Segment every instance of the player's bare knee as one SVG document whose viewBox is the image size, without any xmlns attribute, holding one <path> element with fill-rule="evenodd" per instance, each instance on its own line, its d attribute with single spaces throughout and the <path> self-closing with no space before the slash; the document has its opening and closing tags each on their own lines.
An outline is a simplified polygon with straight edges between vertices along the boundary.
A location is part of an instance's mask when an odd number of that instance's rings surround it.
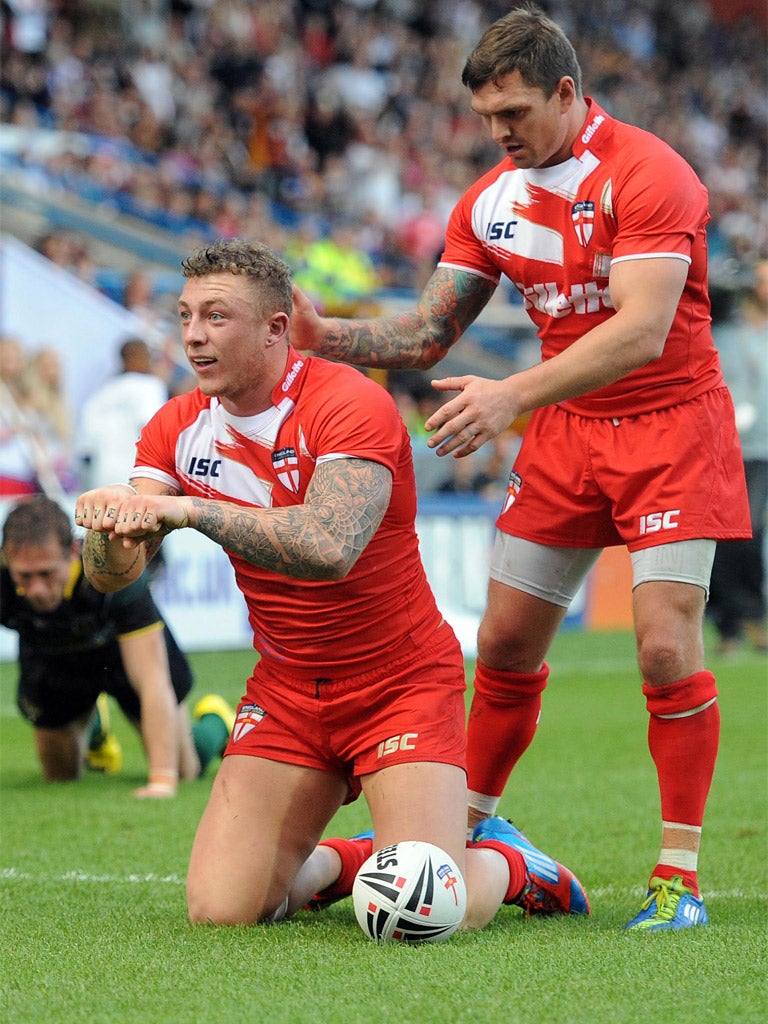
<svg viewBox="0 0 768 1024">
<path fill-rule="evenodd" d="M 680 644 L 675 642 L 670 638 L 653 638 L 643 642 L 638 648 L 638 662 L 642 679 L 650 685 L 665 685 L 683 678 L 690 674 L 688 664 L 689 652 Z"/>
<path fill-rule="evenodd" d="M 459 930 L 464 931 L 476 931 L 480 930 L 486 926 L 490 920 L 488 909 L 485 905 L 478 902 L 472 899 L 471 894 L 468 893 L 468 900 L 467 909 Z M 494 907 L 490 915 L 493 916 L 498 908 Z"/>
<path fill-rule="evenodd" d="M 485 619 L 481 622 L 478 632 L 478 658 L 487 666 L 493 669 L 519 672 L 536 670 L 544 656 L 540 653 L 537 646 L 524 631 L 518 631 L 512 628 L 499 628 L 498 623 L 490 624 Z"/>
<path fill-rule="evenodd" d="M 257 923 L 236 912 L 228 912 L 221 908 L 212 908 L 208 910 L 202 908 L 189 908 L 189 920 L 193 925 L 227 926 L 249 925 Z"/>
<path fill-rule="evenodd" d="M 79 768 L 65 769 L 57 769 L 52 770 L 48 769 L 44 769 L 43 778 L 46 783 L 56 784 L 73 782 L 78 781 L 81 777 L 82 773 Z"/>
<path fill-rule="evenodd" d="M 269 902 L 260 900 L 247 902 L 236 899 L 218 898 L 205 893 L 188 893 L 187 903 L 189 920 L 192 924 L 201 925 L 227 926 L 250 925 L 268 921 L 279 907 L 281 903 Z"/>
</svg>

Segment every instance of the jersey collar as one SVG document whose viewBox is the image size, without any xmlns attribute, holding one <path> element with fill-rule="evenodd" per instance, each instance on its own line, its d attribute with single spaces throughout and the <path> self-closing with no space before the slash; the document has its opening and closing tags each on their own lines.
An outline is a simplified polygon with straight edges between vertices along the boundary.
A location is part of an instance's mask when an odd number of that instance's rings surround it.
<svg viewBox="0 0 768 1024">
<path fill-rule="evenodd" d="M 279 407 L 286 397 L 295 403 L 304 381 L 309 359 L 296 351 L 293 346 L 289 346 L 285 369 L 281 378 L 272 393 L 271 399 L 274 406 Z"/>
<path fill-rule="evenodd" d="M 590 97 L 584 97 L 588 109 L 586 117 L 580 132 L 574 141 L 572 151 L 574 157 L 581 158 L 586 150 L 591 149 L 590 145 L 595 138 L 605 134 L 609 123 L 612 120 L 602 107 Z"/>
</svg>

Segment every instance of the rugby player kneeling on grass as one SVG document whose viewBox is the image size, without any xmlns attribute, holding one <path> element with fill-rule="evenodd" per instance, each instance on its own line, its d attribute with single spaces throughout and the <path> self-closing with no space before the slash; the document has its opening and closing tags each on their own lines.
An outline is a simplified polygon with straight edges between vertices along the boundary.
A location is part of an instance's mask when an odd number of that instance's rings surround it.
<svg viewBox="0 0 768 1024">
<path fill-rule="evenodd" d="M 469 897 L 465 928 L 486 925 L 503 902 L 519 904 L 529 913 L 589 913 L 587 896 L 571 872 L 531 846 L 515 828 L 498 818 L 490 836 L 466 849 L 465 680 L 461 646 L 438 610 L 421 562 L 415 529 L 416 491 L 409 436 L 389 393 L 360 371 L 296 352 L 288 340 L 292 293 L 289 267 L 261 244 L 231 240 L 203 248 L 182 263 L 186 282 L 179 301 L 181 336 L 199 387 L 168 402 L 141 432 L 131 486 L 118 486 L 87 492 L 77 500 L 76 521 L 88 530 L 84 547 L 85 572 L 99 590 L 118 591 L 138 579 L 166 533 L 193 528 L 226 549 L 247 604 L 259 661 L 247 682 L 230 741 L 193 843 L 186 896 L 192 921 L 235 925 L 275 919 L 314 901 L 320 905 L 350 894 L 356 872 L 373 850 L 406 840 L 429 841 L 449 853 L 464 874 Z M 338 808 L 363 792 L 372 815 L 373 836 L 318 842 Z"/>
</svg>

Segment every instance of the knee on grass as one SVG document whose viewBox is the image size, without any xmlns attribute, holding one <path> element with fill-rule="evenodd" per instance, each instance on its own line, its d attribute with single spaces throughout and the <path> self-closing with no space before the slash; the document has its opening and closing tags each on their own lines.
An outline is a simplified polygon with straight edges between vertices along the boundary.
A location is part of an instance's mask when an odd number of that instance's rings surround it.
<svg viewBox="0 0 768 1024">
<path fill-rule="evenodd" d="M 187 901 L 189 919 L 192 924 L 224 926 L 253 925 L 281 919 L 280 911 L 285 909 L 286 897 L 264 896 L 251 896 L 247 900 L 237 895 L 233 898 L 223 895 L 201 892 L 196 894 L 188 892 Z"/>
</svg>

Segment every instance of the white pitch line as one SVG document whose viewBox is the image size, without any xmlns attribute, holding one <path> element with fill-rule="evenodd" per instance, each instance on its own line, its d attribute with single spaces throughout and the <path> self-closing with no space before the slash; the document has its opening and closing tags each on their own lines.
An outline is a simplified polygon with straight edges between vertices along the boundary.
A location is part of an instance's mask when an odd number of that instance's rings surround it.
<svg viewBox="0 0 768 1024">
<path fill-rule="evenodd" d="M 174 874 L 164 876 L 153 873 L 141 874 L 129 874 L 124 876 L 91 874 L 86 872 L 75 870 L 55 875 L 38 875 L 12 867 L 0 868 L 0 881 L 6 880 L 13 881 L 30 881 L 49 884 L 59 882 L 73 882 L 91 884 L 121 884 L 154 883 L 178 885 L 184 885 L 186 880 Z"/>
<path fill-rule="evenodd" d="M 48 884 L 73 882 L 83 884 L 161 884 L 184 885 L 186 880 L 175 874 L 166 875 L 131 873 L 125 876 L 102 874 L 96 874 L 75 870 L 53 875 L 39 875 L 12 867 L 0 868 L 0 881 L 29 881 Z M 736 890 L 713 891 L 705 890 L 704 894 L 706 901 L 717 900 L 752 899 L 768 900 L 768 893 L 734 889 Z M 609 886 L 588 889 L 591 900 L 598 899 L 644 895 L 639 888 L 630 890 Z"/>
</svg>

